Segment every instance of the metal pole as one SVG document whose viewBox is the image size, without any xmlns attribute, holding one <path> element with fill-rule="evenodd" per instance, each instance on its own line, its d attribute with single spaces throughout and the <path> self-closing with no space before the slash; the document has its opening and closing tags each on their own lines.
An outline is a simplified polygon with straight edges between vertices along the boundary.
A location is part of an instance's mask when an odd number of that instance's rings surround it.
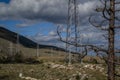
<svg viewBox="0 0 120 80">
<path fill-rule="evenodd" d="M 13 43 L 11 41 L 9 44 L 10 55 L 12 56 L 13 54 Z"/>
<path fill-rule="evenodd" d="M 39 44 L 37 42 L 37 46 L 36 53 L 37 57 L 39 57 Z"/>
<path fill-rule="evenodd" d="M 19 32 L 17 32 L 17 44 L 16 51 L 17 53 L 21 50 L 18 49 L 20 48 L 19 45 Z"/>
<path fill-rule="evenodd" d="M 69 53 L 69 60 L 68 65 L 71 65 L 71 60 L 72 62 L 71 57 L 72 59 L 71 54 L 71 48 L 70 46 Z"/>
<path fill-rule="evenodd" d="M 78 22 L 79 20 L 78 19 L 79 15 L 78 17 L 78 9 L 77 0 L 69 0 L 68 5 L 68 21 L 67 28 L 66 33 L 67 31 L 66 38 L 66 42 L 70 42 L 73 40 L 70 40 L 74 38 L 73 37 L 75 38 L 74 43 L 75 41 L 76 53 L 78 49 L 77 47 L 78 41 L 78 35 L 79 37 L 78 33 L 79 35 L 78 25 L 79 27 Z M 68 59 L 69 59 L 68 63 L 71 64 L 71 59 L 72 61 L 71 57 L 72 59 L 71 53 L 72 49 L 71 51 L 71 45 L 70 45 L 66 43 L 66 51 L 68 54 Z"/>
</svg>

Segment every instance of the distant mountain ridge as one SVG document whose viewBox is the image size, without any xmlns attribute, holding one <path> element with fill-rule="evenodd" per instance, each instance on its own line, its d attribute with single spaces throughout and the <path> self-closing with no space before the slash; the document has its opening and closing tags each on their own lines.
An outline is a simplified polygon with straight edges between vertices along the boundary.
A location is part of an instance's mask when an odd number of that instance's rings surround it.
<svg viewBox="0 0 120 80">
<path fill-rule="evenodd" d="M 0 27 L 0 38 L 2 38 L 11 42 L 16 43 L 17 43 L 17 33 L 11 31 L 3 27 Z M 37 43 L 21 35 L 19 35 L 19 43 L 24 46 L 30 48 L 36 48 L 37 44 Z M 54 46 L 44 45 L 39 44 L 39 48 L 52 48 L 56 50 L 66 51 L 65 50 L 65 49 Z"/>
</svg>

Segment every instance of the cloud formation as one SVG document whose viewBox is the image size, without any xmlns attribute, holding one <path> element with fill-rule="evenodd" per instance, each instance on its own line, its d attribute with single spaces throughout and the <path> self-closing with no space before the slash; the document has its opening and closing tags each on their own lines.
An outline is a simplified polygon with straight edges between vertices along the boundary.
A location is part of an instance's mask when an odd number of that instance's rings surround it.
<svg viewBox="0 0 120 80">
<path fill-rule="evenodd" d="M 31 36 L 27 38 L 33 39 L 32 40 L 37 42 L 41 44 L 50 45 L 52 45 L 59 46 L 64 44 L 58 41 L 58 38 L 59 40 L 58 36 L 57 36 L 55 31 L 51 31 L 47 34 L 49 35 L 45 35 L 41 33 L 37 33 L 34 37 Z"/>
<path fill-rule="evenodd" d="M 3 19 L 21 19 L 36 20 L 40 20 L 57 23 L 65 23 L 66 21 L 67 12 L 68 6 L 68 0 L 10 0 L 12 1 L 8 4 L 2 3 L 0 3 L 0 18 Z M 93 13 L 93 9 L 95 6 L 97 2 L 94 0 L 85 0 L 83 3 L 83 0 L 80 4 L 79 2 L 79 6 L 80 16 L 85 18 L 86 17 L 91 14 Z"/>
<path fill-rule="evenodd" d="M 30 20 L 34 21 L 34 20 L 38 21 L 42 21 L 51 22 L 56 24 L 57 23 L 62 24 L 66 23 L 68 8 L 68 0 L 11 0 L 10 4 L 0 3 L 0 19 L 19 19 L 26 20 L 30 21 Z M 88 26 L 91 24 L 88 24 L 88 18 L 90 15 L 94 13 L 94 12 L 95 7 L 100 3 L 98 3 L 99 1 L 97 0 L 80 0 L 80 2 L 78 2 L 80 17 L 80 22 L 82 34 L 84 38 L 84 43 L 88 43 L 87 42 L 88 37 L 91 41 L 91 42 L 95 42 L 99 41 L 99 36 L 103 35 L 101 33 L 95 32 L 96 30 L 92 28 L 94 27 Z M 31 39 L 40 43 L 48 44 L 49 42 L 52 43 L 57 43 L 59 44 L 58 40 L 57 42 L 58 37 L 54 31 L 50 31 L 48 35 L 44 35 L 41 33 L 36 34 L 33 38 L 32 36 Z M 29 22 L 27 23 L 19 24 L 16 26 L 21 27 L 25 27 L 31 25 Z M 65 31 L 65 29 L 62 30 Z M 89 30 L 92 29 L 94 30 Z"/>
</svg>

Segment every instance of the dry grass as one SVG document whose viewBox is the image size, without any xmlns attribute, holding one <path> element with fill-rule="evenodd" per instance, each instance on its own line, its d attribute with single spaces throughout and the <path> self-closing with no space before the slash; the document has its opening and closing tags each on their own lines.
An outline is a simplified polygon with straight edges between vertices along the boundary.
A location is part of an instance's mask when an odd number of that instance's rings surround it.
<svg viewBox="0 0 120 80">
<path fill-rule="evenodd" d="M 73 64 L 74 68 L 70 70 L 64 69 L 59 69 L 55 68 L 55 69 L 48 67 L 50 66 L 46 66 L 43 64 L 32 65 L 22 64 L 0 64 L 1 69 L 0 70 L 0 80 L 22 80 L 19 77 L 19 73 L 23 73 L 24 76 L 29 76 L 37 79 L 46 80 L 58 80 L 56 79 L 63 80 L 68 80 L 74 75 L 72 74 L 77 74 L 78 72 L 82 73 L 86 72 L 84 73 L 92 76 L 87 80 L 95 80 L 92 78 L 95 78 L 97 80 L 105 80 L 105 76 L 101 73 L 100 72 L 88 69 L 79 70 L 81 69 L 79 68 L 83 66 L 81 64 L 81 66 L 78 64 L 74 64 L 74 66 Z M 74 79 L 72 80 L 76 80 L 78 79 Z"/>
<path fill-rule="evenodd" d="M 23 73 L 24 76 L 29 76 L 37 79 L 46 80 L 55 80 L 59 79 L 60 80 L 68 80 L 75 74 L 76 74 L 80 73 L 89 75 L 89 78 L 85 80 L 106 80 L 106 75 L 102 73 L 105 73 L 105 70 L 104 72 L 100 72 L 97 70 L 91 70 L 88 68 L 83 68 L 84 65 L 89 64 L 87 63 L 83 64 L 77 63 L 72 64 L 72 65 L 74 68 L 70 70 L 64 69 L 56 69 L 56 68 L 54 69 L 49 67 L 49 65 L 47 66 L 43 65 L 46 64 L 44 63 L 51 62 L 62 65 L 67 66 L 67 63 L 66 65 L 64 59 L 66 54 L 64 53 L 66 52 L 52 50 L 50 49 L 39 49 L 39 56 L 41 56 L 37 59 L 44 62 L 40 64 L 0 64 L 0 80 L 22 80 L 19 76 L 20 73 Z M 27 48 L 21 45 L 20 44 L 20 48 L 18 49 L 22 50 L 22 54 L 24 54 L 24 56 L 29 57 L 35 57 L 36 55 L 36 49 L 31 48 Z M 7 50 L 9 51 L 8 47 L 10 42 L 2 39 L 0 39 L 0 47 L 4 47 L 1 49 Z M 94 57 L 98 62 L 103 63 L 103 61 L 97 57 Z M 79 77 L 82 77 L 78 75 L 73 79 L 71 80 L 80 80 Z M 89 61 L 90 59 L 90 57 L 88 56 L 84 58 L 84 61 Z M 16 45 L 14 43 L 13 45 L 14 49 Z M 95 65 L 99 65 L 101 64 L 97 64 Z M 116 80 L 120 80 L 120 79 L 116 79 Z M 104 67 L 106 66 L 101 66 Z M 76 58 L 76 55 L 75 56 Z"/>
</svg>

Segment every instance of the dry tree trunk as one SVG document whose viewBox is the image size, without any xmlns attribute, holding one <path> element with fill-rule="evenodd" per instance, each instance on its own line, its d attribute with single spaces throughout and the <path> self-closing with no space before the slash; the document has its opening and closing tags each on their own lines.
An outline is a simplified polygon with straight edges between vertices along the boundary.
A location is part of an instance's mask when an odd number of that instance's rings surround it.
<svg viewBox="0 0 120 80">
<path fill-rule="evenodd" d="M 108 44 L 109 42 L 108 49 L 108 64 L 107 62 L 108 68 L 108 80 L 115 80 L 115 74 L 114 76 L 115 72 L 115 63 L 114 65 L 115 58 L 114 45 L 114 40 L 115 32 L 114 34 L 115 30 L 114 32 L 115 20 L 115 3 L 114 5 L 115 0 L 110 0 L 110 10 L 111 10 L 110 14 L 109 27 L 108 32 L 109 30 L 108 37 L 109 35 L 108 40 L 109 41 Z"/>
</svg>

